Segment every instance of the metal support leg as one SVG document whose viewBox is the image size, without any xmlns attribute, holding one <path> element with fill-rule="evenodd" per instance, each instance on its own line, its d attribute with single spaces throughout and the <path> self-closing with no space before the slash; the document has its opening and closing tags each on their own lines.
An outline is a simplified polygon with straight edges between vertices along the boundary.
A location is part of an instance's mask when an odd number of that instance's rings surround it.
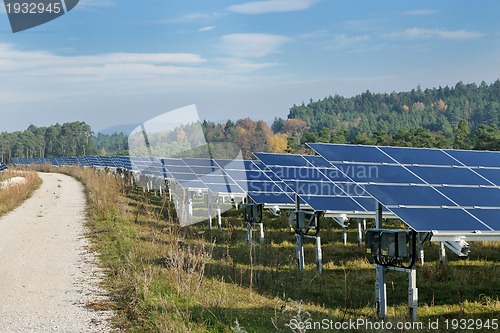
<svg viewBox="0 0 500 333">
<path fill-rule="evenodd" d="M 210 193 L 208 193 L 207 198 L 207 213 L 209 225 L 209 229 L 212 229 L 212 221 L 211 200 Z"/>
<path fill-rule="evenodd" d="M 424 237 L 420 234 L 418 234 L 418 258 L 420 259 L 420 263 L 423 265 L 425 262 L 425 258 L 424 245 L 422 241 L 422 237 Z"/>
<path fill-rule="evenodd" d="M 344 245 L 347 245 L 347 236 L 346 227 L 342 227 L 342 240 Z"/>
<path fill-rule="evenodd" d="M 318 236 L 316 238 L 316 253 L 317 269 L 320 274 L 322 273 L 322 255 L 321 242 L 321 238 L 322 237 Z"/>
<path fill-rule="evenodd" d="M 363 230 L 367 231 L 365 230 L 367 230 L 366 219 L 363 219 Z"/>
<path fill-rule="evenodd" d="M 188 208 L 187 213 L 188 223 L 190 226 L 193 222 L 193 195 L 192 193 L 188 193 Z"/>
<path fill-rule="evenodd" d="M 440 242 L 440 249 L 439 253 L 440 257 L 439 256 L 440 261 L 440 265 L 441 263 L 442 265 L 446 263 L 446 257 L 445 244 L 444 242 Z"/>
<path fill-rule="evenodd" d="M 383 266 L 375 264 L 376 273 L 375 290 L 376 304 L 377 314 L 380 319 L 385 319 L 387 315 L 387 298 L 386 281 L 385 283 L 386 277 L 386 268 Z"/>
<path fill-rule="evenodd" d="M 304 258 L 303 235 L 299 234 L 296 234 L 296 257 L 298 262 L 299 270 L 301 270 L 301 272 L 304 268 Z"/>
<path fill-rule="evenodd" d="M 418 289 L 416 285 L 417 284 L 416 273 L 416 269 L 414 268 L 409 271 L 409 279 L 408 298 L 408 302 L 410 318 L 411 318 L 413 322 L 417 320 L 418 296 Z"/>
<path fill-rule="evenodd" d="M 260 231 L 260 242 L 263 243 L 264 241 L 264 227 L 263 223 L 259 223 Z"/>
<path fill-rule="evenodd" d="M 361 248 L 362 244 L 362 240 L 363 242 L 362 235 L 362 228 L 361 221 L 362 220 L 358 219 L 358 232 L 357 230 L 358 246 L 360 246 Z"/>
<path fill-rule="evenodd" d="M 250 243 L 252 242 L 252 227 L 251 223 L 247 222 L 246 221 L 247 231 L 247 242 Z"/>
<path fill-rule="evenodd" d="M 220 208 L 217 208 L 217 209 L 218 225 L 220 229 L 222 226 L 221 210 Z"/>
</svg>

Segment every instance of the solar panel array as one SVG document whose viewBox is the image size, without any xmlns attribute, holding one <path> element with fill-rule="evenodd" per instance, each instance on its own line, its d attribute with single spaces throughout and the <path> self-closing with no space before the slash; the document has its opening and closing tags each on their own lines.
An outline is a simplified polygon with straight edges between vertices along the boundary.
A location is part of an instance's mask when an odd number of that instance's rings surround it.
<svg viewBox="0 0 500 333">
<path fill-rule="evenodd" d="M 215 159 L 185 158 L 179 159 L 169 158 L 161 160 L 165 170 L 166 178 L 174 181 L 183 188 L 195 190 L 197 189 L 201 190 L 206 189 L 214 193 L 240 195 L 247 195 L 256 203 L 271 206 L 277 205 L 282 206 L 294 206 L 293 193 L 284 191 L 285 186 L 269 171 L 264 169 L 264 166 L 256 161 L 248 160 L 231 160 Z"/>
<path fill-rule="evenodd" d="M 0 162 L 0 172 L 6 170 L 7 168 L 7 167 L 1 160 Z"/>
<path fill-rule="evenodd" d="M 300 199 L 300 204 L 311 210 L 351 214 L 374 214 L 376 200 L 382 204 L 386 213 L 395 214 L 417 232 L 444 231 L 495 232 L 500 229 L 500 152 L 471 151 L 328 144 L 308 144 L 320 156 L 256 153 L 257 160 L 234 160 L 187 158 L 169 158 L 114 156 L 90 156 L 61 158 L 13 159 L 13 164 L 50 164 L 58 166 L 73 165 L 120 168 L 168 180 L 170 184 L 186 190 L 199 191 L 242 197 L 246 195 L 256 203 L 285 208 L 294 208 L 296 198 Z"/>
<path fill-rule="evenodd" d="M 375 199 L 399 217 L 415 231 L 428 232 L 436 230 L 446 231 L 493 232 L 500 230 L 500 153 L 496 152 L 450 150 L 432 149 L 325 144 L 309 144 L 309 146 L 339 170 L 352 183 L 360 186 Z"/>
<path fill-rule="evenodd" d="M 361 187 L 356 184 L 347 182 L 348 179 L 337 169 L 330 164 L 321 157 L 317 156 L 312 156 L 281 154 L 255 153 L 255 156 L 286 186 L 290 193 L 296 194 L 310 207 L 316 211 L 332 211 L 348 213 L 373 212 L 375 206 L 372 197 Z"/>
</svg>

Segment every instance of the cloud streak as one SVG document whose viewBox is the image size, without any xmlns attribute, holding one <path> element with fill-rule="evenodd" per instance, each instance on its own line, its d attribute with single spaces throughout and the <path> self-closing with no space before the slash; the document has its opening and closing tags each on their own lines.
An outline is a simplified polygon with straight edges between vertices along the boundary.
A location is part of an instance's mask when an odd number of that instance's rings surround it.
<svg viewBox="0 0 500 333">
<path fill-rule="evenodd" d="M 287 36 L 278 35 L 255 33 L 244 33 L 240 34 L 229 34 L 222 37 L 219 49 L 222 53 L 239 58 L 259 58 L 264 57 L 270 54 L 278 52 L 282 45 L 288 42 L 290 40 Z"/>
<path fill-rule="evenodd" d="M 397 32 L 385 35 L 385 37 L 391 38 L 404 39 L 442 39 L 455 40 L 472 39 L 479 38 L 484 36 L 484 34 L 479 32 L 463 30 L 457 30 L 435 29 L 415 28 L 411 28 L 401 32 Z"/>
<path fill-rule="evenodd" d="M 307 10 L 315 4 L 318 0 L 268 0 L 264 1 L 254 1 L 230 6 L 226 9 L 232 12 L 243 14 L 260 14 L 273 13 L 290 12 Z"/>
</svg>

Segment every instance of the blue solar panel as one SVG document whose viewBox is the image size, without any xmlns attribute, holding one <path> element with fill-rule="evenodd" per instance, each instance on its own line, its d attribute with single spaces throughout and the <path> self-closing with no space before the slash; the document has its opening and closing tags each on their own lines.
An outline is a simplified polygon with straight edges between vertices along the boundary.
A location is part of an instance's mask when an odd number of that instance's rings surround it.
<svg viewBox="0 0 500 333">
<path fill-rule="evenodd" d="M 462 206 L 475 207 L 473 206 L 486 207 L 500 207 L 500 189 L 496 188 L 464 187 L 440 187 L 439 190 L 441 192 L 459 205 Z"/>
<path fill-rule="evenodd" d="M 281 154 L 258 153 L 253 154 L 263 163 L 267 166 L 275 166 L 304 167 L 309 166 L 308 161 L 304 159 L 301 155 Z"/>
<path fill-rule="evenodd" d="M 285 181 L 285 184 L 295 193 L 302 195 L 328 196 L 336 196 L 345 195 L 340 188 L 331 182 L 309 181 L 304 181 L 297 180 L 293 181 Z"/>
<path fill-rule="evenodd" d="M 303 155 L 302 157 L 307 160 L 310 164 L 316 167 L 323 168 L 332 168 L 332 164 L 320 156 L 310 155 Z"/>
<path fill-rule="evenodd" d="M 203 182 L 199 180 L 194 179 L 192 180 L 184 180 L 178 183 L 184 188 L 189 189 L 194 189 L 198 190 L 200 189 L 202 190 L 207 188 L 207 187 Z"/>
<path fill-rule="evenodd" d="M 349 197 L 334 196 L 334 197 L 310 195 L 301 195 L 300 197 L 313 209 L 316 211 L 334 211 L 364 212 L 365 210 L 363 207 L 353 200 L 353 198 Z"/>
<path fill-rule="evenodd" d="M 397 206 L 401 205 L 408 206 L 456 206 L 433 188 L 428 186 L 391 185 L 365 185 L 364 189 L 374 197 L 381 203 L 386 206 Z"/>
<path fill-rule="evenodd" d="M 207 188 L 211 191 L 215 193 L 243 193 L 243 191 L 238 185 L 234 184 L 213 183 L 206 183 L 204 182 Z"/>
<path fill-rule="evenodd" d="M 160 160 L 164 165 L 179 166 L 186 166 L 186 165 L 182 159 L 168 158 L 164 158 Z"/>
<path fill-rule="evenodd" d="M 191 167 L 192 166 L 214 166 L 216 165 L 215 161 L 211 159 L 195 158 L 182 158 L 185 164 Z"/>
<path fill-rule="evenodd" d="M 487 225 L 496 231 L 500 231 L 500 210 L 498 209 L 467 209 L 467 211 L 484 222 L 487 222 Z M 477 229 L 480 230 L 482 229 Z"/>
<path fill-rule="evenodd" d="M 416 231 L 447 230 L 496 230 L 499 224 L 496 213 L 500 211 L 500 189 L 492 187 L 500 184 L 500 152 L 469 151 L 363 146 L 343 145 L 311 144 L 310 146 L 326 159 L 337 166 L 353 180 L 360 183 L 366 183 L 363 187 L 372 196 L 395 213 Z M 360 174 L 355 168 L 347 169 L 350 165 L 339 161 L 352 161 L 357 166 L 365 168 L 372 163 L 380 163 L 372 174 Z M 387 185 L 392 183 L 426 184 L 422 185 L 403 186 Z M 380 157 L 377 150 L 389 156 L 389 160 Z M 363 202 L 367 198 L 358 198 L 361 205 L 371 211 Z M 343 187 L 350 184 L 337 182 L 338 187 Z M 479 209 L 479 207 L 495 208 L 497 209 Z M 475 208 L 467 212 L 464 208 Z M 489 229 L 486 224 L 495 226 Z M 474 214 L 477 218 L 470 215 Z"/>
<path fill-rule="evenodd" d="M 398 165 L 381 165 L 359 164 L 351 164 L 335 163 L 334 165 L 343 173 L 352 180 L 359 183 L 387 183 L 410 184 L 423 184 L 423 182 L 404 168 Z"/>
<path fill-rule="evenodd" d="M 383 151 L 402 164 L 436 165 L 451 166 L 456 165 L 460 165 L 460 163 L 439 149 L 419 148 L 388 147 L 379 147 L 379 149 Z"/>
<path fill-rule="evenodd" d="M 273 193 L 252 192 L 248 192 L 248 196 L 257 204 L 285 205 L 294 205 L 295 201 L 287 194 L 282 192 L 282 193 L 273 192 Z"/>
<path fill-rule="evenodd" d="M 391 211 L 408 224 L 417 232 L 422 232 L 435 230 L 462 231 L 474 231 L 476 230 L 489 231 L 489 228 L 462 209 L 452 208 L 447 208 L 443 209 L 437 208 L 391 208 Z"/>
<path fill-rule="evenodd" d="M 236 183 L 243 189 L 249 192 L 275 193 L 279 193 L 284 192 L 283 188 L 274 182 L 270 181 L 237 181 Z"/>
<path fill-rule="evenodd" d="M 213 166 L 215 167 L 201 166 L 190 166 L 191 169 L 195 174 L 200 175 L 213 174 L 217 174 L 222 175 L 222 171 L 220 168 Z"/>
<path fill-rule="evenodd" d="M 472 169 L 472 170 L 488 180 L 488 182 L 496 186 L 500 186 L 500 169 L 493 169 L 479 168 L 477 169 Z"/>
<path fill-rule="evenodd" d="M 331 162 L 350 162 L 373 163 L 397 163 L 386 155 L 376 147 L 372 146 L 346 145 L 312 143 L 307 145 L 310 147 L 327 160 Z M 335 146 L 335 150 L 331 148 Z"/>
<path fill-rule="evenodd" d="M 309 167 L 297 167 L 275 166 L 267 166 L 279 179 L 284 180 L 300 180 L 323 181 L 328 181 L 328 178 L 322 173 L 318 169 Z"/>
<path fill-rule="evenodd" d="M 449 167 L 408 166 L 408 169 L 424 180 L 427 184 L 438 184 L 461 185 L 493 185 L 470 169 L 465 168 Z"/>
<path fill-rule="evenodd" d="M 500 168 L 500 152 L 477 151 L 455 150 L 443 150 L 448 154 L 458 160 L 464 165 L 468 166 L 472 166 L 479 167 L 477 166 L 486 167 L 496 167 Z"/>
<path fill-rule="evenodd" d="M 199 179 L 195 174 L 191 173 L 170 173 L 171 176 L 176 180 L 180 182 L 190 180 L 199 180 Z"/>
<path fill-rule="evenodd" d="M 246 171 L 244 170 L 225 170 L 226 174 L 228 174 L 232 179 L 236 180 L 261 181 L 267 181 L 271 180 L 267 175 L 267 174 L 261 171 L 251 170 Z"/>
</svg>

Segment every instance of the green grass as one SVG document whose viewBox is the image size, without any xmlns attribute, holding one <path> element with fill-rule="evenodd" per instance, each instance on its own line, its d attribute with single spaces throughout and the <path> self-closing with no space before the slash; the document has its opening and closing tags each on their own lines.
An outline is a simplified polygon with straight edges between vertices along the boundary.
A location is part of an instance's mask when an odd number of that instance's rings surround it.
<svg viewBox="0 0 500 333">
<path fill-rule="evenodd" d="M 265 220 L 266 242 L 247 244 L 241 211 L 232 210 L 223 215 L 223 228 L 209 230 L 206 222 L 182 229 L 176 222 L 175 211 L 169 201 L 117 183 L 113 176 L 86 170 L 72 169 L 67 171 L 86 184 L 90 233 L 95 251 L 100 252 L 100 261 L 106 272 L 105 285 L 115 303 L 109 306 L 116 310 L 115 325 L 128 332 L 291 332 L 290 319 L 327 319 L 337 322 L 361 319 L 376 321 L 374 306 L 375 270 L 364 249 L 357 246 L 355 228 L 348 230 L 349 245 L 341 244 L 341 229 L 332 221 L 324 220 L 322 233 L 324 269 L 321 275 L 316 272 L 314 243 L 309 240 L 305 244 L 306 266 L 303 272 L 298 271 L 295 259 L 295 237 L 289 228 L 286 216 L 276 218 L 266 213 Z M 417 269 L 417 285 L 419 289 L 419 320 L 426 324 L 431 320 L 460 319 L 498 319 L 500 312 L 500 245 L 496 243 L 472 243 L 472 251 L 468 259 L 462 260 L 449 253 L 447 266 L 440 266 L 438 262 L 438 245 L 430 244 L 426 249 L 426 263 Z M 387 277 L 389 317 L 390 322 L 409 321 L 407 305 L 407 275 L 399 272 L 388 272 Z M 387 225 L 401 228 L 400 223 L 388 220 Z M 445 332 L 443 324 L 439 330 L 418 330 L 424 332 Z"/>
</svg>

